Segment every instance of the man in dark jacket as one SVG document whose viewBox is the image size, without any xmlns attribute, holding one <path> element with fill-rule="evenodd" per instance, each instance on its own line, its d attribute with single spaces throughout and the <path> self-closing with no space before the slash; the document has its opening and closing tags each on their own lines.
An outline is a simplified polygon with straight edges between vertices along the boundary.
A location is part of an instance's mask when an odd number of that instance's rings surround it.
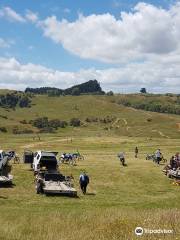
<svg viewBox="0 0 180 240">
<path fill-rule="evenodd" d="M 137 146 L 135 148 L 135 158 L 139 157 L 138 156 L 138 151 L 139 153 Z"/>
<path fill-rule="evenodd" d="M 86 190 L 87 186 L 89 183 L 89 177 L 88 176 L 85 172 L 81 174 L 79 179 L 79 183 L 82 191 L 84 195 L 85 193 L 86 195 Z"/>
</svg>

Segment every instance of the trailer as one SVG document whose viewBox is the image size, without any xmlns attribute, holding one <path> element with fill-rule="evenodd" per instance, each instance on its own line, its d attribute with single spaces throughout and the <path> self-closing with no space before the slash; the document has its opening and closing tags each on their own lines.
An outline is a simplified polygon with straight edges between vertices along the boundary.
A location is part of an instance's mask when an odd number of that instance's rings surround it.
<svg viewBox="0 0 180 240">
<path fill-rule="evenodd" d="M 46 172 L 41 171 L 37 174 L 36 179 L 36 190 L 37 194 L 47 194 L 45 195 L 54 194 L 63 195 L 75 197 L 77 196 L 77 192 L 73 185 L 71 177 L 67 176 L 63 176 L 62 174 L 57 171 L 50 171 L 52 172 L 44 171 Z"/>
<path fill-rule="evenodd" d="M 59 163 L 56 156 L 57 156 L 58 152 L 48 151 L 37 151 L 34 155 L 33 164 L 33 168 L 36 180 L 36 190 L 37 194 L 43 194 L 43 193 L 47 195 L 50 194 L 56 194 L 72 196 L 77 196 L 77 192 L 73 185 L 72 181 L 72 177 L 68 176 L 65 176 L 60 173 L 58 169 L 59 165 Z"/>
<path fill-rule="evenodd" d="M 5 151 L 1 150 L 0 151 L 0 184 L 12 184 L 13 177 L 14 176 L 10 175 L 11 170 L 11 166 L 8 164 L 10 160 L 9 156 Z"/>
</svg>

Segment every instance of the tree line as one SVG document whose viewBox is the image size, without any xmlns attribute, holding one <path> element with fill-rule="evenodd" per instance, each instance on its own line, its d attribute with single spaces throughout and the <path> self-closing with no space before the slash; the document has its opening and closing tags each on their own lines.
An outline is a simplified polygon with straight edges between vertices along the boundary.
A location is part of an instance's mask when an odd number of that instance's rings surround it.
<svg viewBox="0 0 180 240">
<path fill-rule="evenodd" d="M 13 93 L 1 94 L 0 97 L 0 107 L 9 108 L 13 108 L 13 109 L 18 106 L 22 108 L 26 107 L 30 107 L 31 105 L 31 97 L 28 95 L 24 93 L 20 92 L 11 92 Z"/>
<path fill-rule="evenodd" d="M 59 128 L 66 128 L 68 126 L 79 127 L 81 124 L 81 120 L 77 118 L 71 118 L 69 122 L 63 120 L 57 119 L 48 119 L 48 117 L 42 117 L 31 120 L 30 119 L 29 124 L 30 124 L 38 129 L 40 133 L 46 132 L 48 133 L 52 133 Z"/>
<path fill-rule="evenodd" d="M 157 95 L 150 94 L 148 97 L 148 95 L 138 96 L 131 96 L 126 95 L 125 97 L 119 98 L 118 97 L 117 103 L 120 104 L 121 104 L 127 107 L 131 107 L 137 109 L 142 109 L 142 110 L 155 112 L 164 113 L 175 114 L 180 115 L 180 96 L 178 95 L 169 95 L 161 95 L 157 96 Z"/>
<path fill-rule="evenodd" d="M 33 88 L 29 88 L 29 87 L 25 89 L 25 93 L 29 93 L 38 94 L 42 95 L 43 94 L 50 96 L 57 96 L 70 95 L 77 96 L 81 94 L 105 94 L 105 93 L 102 89 L 99 82 L 96 80 L 89 80 L 89 81 L 63 90 L 63 89 L 56 88 L 52 87 L 47 87 Z"/>
</svg>

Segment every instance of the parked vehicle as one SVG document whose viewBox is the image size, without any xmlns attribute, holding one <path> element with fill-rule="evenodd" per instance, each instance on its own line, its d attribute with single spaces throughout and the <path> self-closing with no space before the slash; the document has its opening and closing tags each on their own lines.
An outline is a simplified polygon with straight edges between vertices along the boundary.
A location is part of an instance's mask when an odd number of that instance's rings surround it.
<svg viewBox="0 0 180 240">
<path fill-rule="evenodd" d="M 37 194 L 56 194 L 72 196 L 74 197 L 77 196 L 77 192 L 73 185 L 71 177 L 67 176 L 64 176 L 57 171 L 55 170 L 53 171 L 41 171 L 37 174 L 36 179 L 36 190 Z"/>
<path fill-rule="evenodd" d="M 33 162 L 33 167 L 36 177 L 36 190 L 37 194 L 43 193 L 46 194 L 58 194 L 72 196 L 77 196 L 77 192 L 73 185 L 72 181 L 72 177 L 68 176 L 64 176 L 59 172 L 58 167 L 58 161 L 56 157 L 58 153 L 58 152 L 37 151 L 34 155 Z"/>
<path fill-rule="evenodd" d="M 10 175 L 11 170 L 11 166 L 8 163 L 10 159 L 8 155 L 5 151 L 1 150 L 0 151 L 0 184 L 9 183 L 7 184 L 12 184 L 13 177 L 14 176 Z"/>
<path fill-rule="evenodd" d="M 35 173 L 35 174 L 40 171 L 42 167 L 44 167 L 48 169 L 48 170 L 52 169 L 56 169 L 58 166 L 58 161 L 56 157 L 58 153 L 59 152 L 43 151 L 39 151 L 35 152 L 33 156 L 33 160 L 32 167 Z"/>
</svg>

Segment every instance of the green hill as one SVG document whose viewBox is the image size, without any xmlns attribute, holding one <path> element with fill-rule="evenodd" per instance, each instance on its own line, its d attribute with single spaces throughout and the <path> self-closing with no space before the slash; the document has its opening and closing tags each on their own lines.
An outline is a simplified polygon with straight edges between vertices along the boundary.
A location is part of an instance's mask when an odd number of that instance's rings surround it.
<svg viewBox="0 0 180 240">
<path fill-rule="evenodd" d="M 138 239 L 133 230 L 138 226 L 151 229 L 172 229 L 174 234 L 158 235 L 146 235 L 141 239 L 178 239 L 180 219 L 179 202 L 180 194 L 179 187 L 172 184 L 173 180 L 165 177 L 162 171 L 164 164 L 157 165 L 145 159 L 147 153 L 152 153 L 159 147 L 165 158 L 169 160 L 172 155 L 179 151 L 180 141 L 180 116 L 146 111 L 125 106 L 119 103 L 119 99 L 124 97 L 123 95 L 107 96 L 88 95 L 51 97 L 47 95 L 35 95 L 31 100 L 30 107 L 21 107 L 17 104 L 15 108 L 5 107 L 0 108 L 0 128 L 5 127 L 8 132 L 0 134 L 1 149 L 7 150 L 12 149 L 16 151 L 21 160 L 25 149 L 35 151 L 39 149 L 61 152 L 72 152 L 78 149 L 86 159 L 78 161 L 76 166 L 65 164 L 60 164 L 60 171 L 66 175 L 73 175 L 75 188 L 78 192 L 78 198 L 69 198 L 65 197 L 37 195 L 35 189 L 35 179 L 29 165 L 12 163 L 12 172 L 14 176 L 12 188 L 0 188 L 1 216 L 0 220 L 1 232 L 0 239 L 7 240 L 15 239 L 19 240 L 56 239 L 71 240 L 83 239 L 87 240 L 132 239 Z M 54 133 L 42 134 L 36 137 L 36 133 L 41 130 L 32 125 L 33 120 L 44 119 L 41 123 L 52 124 L 52 120 L 66 121 L 68 125 L 63 128 L 54 129 Z M 84 196 L 81 192 L 79 186 L 79 175 L 85 169 L 90 177 L 90 183 L 88 187 L 88 194 Z M 122 167 L 117 157 L 119 151 L 125 151 L 127 167 Z M 74 127 L 69 124 L 72 118 L 80 119 L 81 123 L 80 127 Z M 139 153 L 138 158 L 134 157 L 134 147 L 138 145 Z M 33 132 L 32 134 L 12 134 L 13 129 L 22 133 Z M 133 101 L 142 96 L 129 95 Z M 166 96 L 162 100 L 166 102 Z"/>
<path fill-rule="evenodd" d="M 82 135 L 111 135 L 135 137 L 152 137 L 175 138 L 179 138 L 180 124 L 180 115 L 165 114 L 146 111 L 125 106 L 118 102 L 120 96 L 102 96 L 92 95 L 70 96 L 50 97 L 46 95 L 35 95 L 31 100 L 31 107 L 25 108 L 27 107 L 22 108 L 18 106 L 14 109 L 10 108 L 0 108 L 0 127 L 6 127 L 9 134 L 13 132 L 14 127 L 26 132 L 29 132 L 25 130 L 30 130 L 36 134 L 39 130 L 28 122 L 42 117 L 47 117 L 49 120 L 58 119 L 69 123 L 72 118 L 79 118 L 82 126 L 74 128 L 68 125 L 66 128 L 58 128 L 55 132 L 60 133 L 67 136 L 75 134 Z"/>
</svg>

